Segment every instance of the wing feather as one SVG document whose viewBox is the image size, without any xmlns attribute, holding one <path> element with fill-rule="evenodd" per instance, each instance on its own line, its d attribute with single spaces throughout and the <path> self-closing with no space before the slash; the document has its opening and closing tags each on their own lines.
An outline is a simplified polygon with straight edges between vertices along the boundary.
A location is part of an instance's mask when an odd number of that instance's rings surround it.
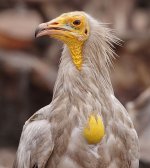
<svg viewBox="0 0 150 168">
<path fill-rule="evenodd" d="M 51 129 L 51 125 L 49 121 L 45 119 L 37 120 L 32 120 L 32 118 L 28 120 L 24 126 L 21 137 L 17 153 L 16 158 L 14 162 L 13 168 L 43 168 L 48 160 L 53 150 L 54 144 L 54 143 L 52 139 Z M 31 119 L 31 123 L 30 121 Z"/>
</svg>

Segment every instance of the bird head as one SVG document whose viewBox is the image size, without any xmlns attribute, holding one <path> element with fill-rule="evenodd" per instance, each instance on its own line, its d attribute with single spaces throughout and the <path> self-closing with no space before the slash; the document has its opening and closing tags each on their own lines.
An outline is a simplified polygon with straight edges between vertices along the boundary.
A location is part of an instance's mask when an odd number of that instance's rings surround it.
<svg viewBox="0 0 150 168">
<path fill-rule="evenodd" d="M 70 54 L 72 58 L 72 61 L 77 69 L 81 70 L 83 63 L 87 63 L 88 62 L 91 64 L 95 64 L 94 67 L 99 66 L 103 70 L 108 66 L 106 65 L 111 65 L 111 59 L 114 57 L 112 48 L 113 44 L 111 43 L 115 43 L 117 44 L 119 39 L 115 36 L 113 32 L 102 23 L 97 21 L 89 15 L 87 13 L 80 11 L 81 12 L 77 11 L 73 12 L 65 13 L 54 19 L 48 22 L 40 24 L 37 28 L 35 32 L 35 37 L 38 37 L 46 35 L 53 38 L 57 39 L 61 41 L 67 45 L 70 51 Z"/>
<path fill-rule="evenodd" d="M 47 35 L 54 38 L 59 40 L 66 44 L 69 48 L 70 49 L 74 64 L 79 70 L 81 69 L 82 61 L 82 49 L 84 42 L 88 39 L 89 33 L 89 24 L 84 12 L 70 12 L 61 15 L 58 17 L 48 22 L 40 24 L 37 28 L 35 32 L 35 37 L 39 37 L 45 35 Z"/>
<path fill-rule="evenodd" d="M 78 43 L 86 41 L 88 37 L 89 33 L 89 27 L 85 14 L 82 12 L 69 12 L 71 13 L 67 13 L 63 14 L 56 18 L 48 22 L 40 24 L 36 30 L 35 35 L 37 37 L 45 35 L 55 38 L 69 45 L 70 42 L 76 42 Z"/>
</svg>

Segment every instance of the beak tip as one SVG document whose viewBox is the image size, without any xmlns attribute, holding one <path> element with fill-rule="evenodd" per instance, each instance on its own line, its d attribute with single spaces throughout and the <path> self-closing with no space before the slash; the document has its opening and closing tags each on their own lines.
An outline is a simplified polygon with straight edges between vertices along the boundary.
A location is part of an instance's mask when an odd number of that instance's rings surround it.
<svg viewBox="0 0 150 168">
<path fill-rule="evenodd" d="M 35 31 L 35 38 L 39 37 L 38 36 L 38 33 L 41 31 L 38 26 Z"/>
<path fill-rule="evenodd" d="M 35 32 L 35 38 L 42 36 L 43 33 L 41 32 L 44 32 L 47 28 L 47 24 L 45 23 L 40 24 L 36 29 Z"/>
</svg>

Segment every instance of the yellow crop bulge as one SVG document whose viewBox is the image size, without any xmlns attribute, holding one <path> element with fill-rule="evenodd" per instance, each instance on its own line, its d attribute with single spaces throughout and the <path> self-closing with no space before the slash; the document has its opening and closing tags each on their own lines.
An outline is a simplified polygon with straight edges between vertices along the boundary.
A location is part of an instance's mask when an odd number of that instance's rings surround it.
<svg viewBox="0 0 150 168">
<path fill-rule="evenodd" d="M 100 142 L 103 137 L 104 137 L 105 131 L 102 119 L 100 115 L 91 115 L 89 118 L 87 125 L 84 129 L 83 133 L 85 138 L 89 144 L 96 144 Z"/>
</svg>

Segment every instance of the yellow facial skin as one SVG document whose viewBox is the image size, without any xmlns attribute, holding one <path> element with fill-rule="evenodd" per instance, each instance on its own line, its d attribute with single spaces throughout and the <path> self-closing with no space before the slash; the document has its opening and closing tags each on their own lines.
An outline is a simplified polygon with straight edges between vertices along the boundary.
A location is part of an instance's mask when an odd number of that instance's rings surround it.
<svg viewBox="0 0 150 168">
<path fill-rule="evenodd" d="M 51 21 L 46 23 L 41 24 L 36 31 L 36 37 L 42 36 L 44 35 L 48 35 L 59 40 L 63 42 L 67 45 L 70 50 L 73 62 L 78 70 L 82 70 L 81 69 L 83 61 L 82 51 L 84 42 L 88 39 L 89 33 L 89 25 L 87 21 L 86 17 L 83 12 L 69 12 L 71 13 L 66 13 Z"/>
<path fill-rule="evenodd" d="M 102 119 L 100 116 L 101 115 L 94 116 L 96 115 L 91 115 L 89 118 L 89 120 L 86 127 L 84 129 L 83 133 L 86 140 L 89 144 L 95 144 L 99 143 L 104 136 L 105 132 L 105 131 Z"/>
</svg>

